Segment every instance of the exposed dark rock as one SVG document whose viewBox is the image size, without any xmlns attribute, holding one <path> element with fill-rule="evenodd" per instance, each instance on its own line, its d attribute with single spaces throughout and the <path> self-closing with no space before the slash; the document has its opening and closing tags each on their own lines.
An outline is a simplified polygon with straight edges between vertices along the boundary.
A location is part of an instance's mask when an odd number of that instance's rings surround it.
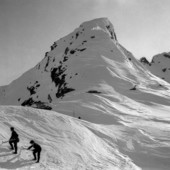
<svg viewBox="0 0 170 170">
<path fill-rule="evenodd" d="M 50 55 L 49 57 L 48 55 L 47 60 L 44 70 L 45 71 L 47 72 L 49 70 L 45 69 L 48 67 L 50 59 Z"/>
<path fill-rule="evenodd" d="M 59 89 L 57 93 L 56 92 L 56 97 L 59 98 L 60 98 L 64 97 L 65 94 L 75 90 L 76 89 L 66 87 L 66 85 L 64 85 L 64 87 Z"/>
<path fill-rule="evenodd" d="M 82 43 L 83 46 L 87 41 L 85 39 Z"/>
<path fill-rule="evenodd" d="M 51 45 L 51 52 L 54 48 L 53 45 L 52 47 Z"/>
<path fill-rule="evenodd" d="M 27 87 L 27 89 L 30 93 L 30 95 L 32 95 L 36 93 L 35 91 L 35 87 L 33 86 L 29 87 Z"/>
<path fill-rule="evenodd" d="M 166 58 L 170 58 L 170 54 L 164 54 L 164 55 Z"/>
<path fill-rule="evenodd" d="M 168 69 L 166 68 L 162 69 L 162 71 L 164 72 Z"/>
<path fill-rule="evenodd" d="M 58 81 L 60 81 L 60 80 L 59 76 L 65 72 L 63 71 L 67 70 L 63 67 L 61 66 L 63 65 L 60 65 L 56 68 L 52 68 L 51 75 L 52 81 L 55 82 L 56 86 L 58 85 Z"/>
<path fill-rule="evenodd" d="M 56 68 L 53 68 L 53 71 L 52 69 L 51 74 L 52 82 L 54 82 L 56 87 L 58 87 L 56 95 L 57 98 L 63 97 L 66 93 L 70 92 L 75 90 L 75 89 L 67 87 L 67 84 L 65 80 L 66 74 L 63 73 L 67 70 L 66 69 L 64 66 L 61 65 Z"/>
<path fill-rule="evenodd" d="M 117 37 L 114 31 L 114 36 L 116 41 L 117 41 Z"/>
<path fill-rule="evenodd" d="M 48 99 L 51 104 L 52 101 L 52 99 L 49 93 L 48 95 Z"/>
<path fill-rule="evenodd" d="M 148 60 L 144 57 L 143 56 L 140 60 L 140 62 L 148 65 L 151 65 Z"/>
<path fill-rule="evenodd" d="M 136 84 L 134 87 L 129 90 L 138 90 L 136 88 Z"/>
<path fill-rule="evenodd" d="M 107 28 L 111 36 L 111 39 L 114 39 L 114 36 L 115 34 L 114 35 L 110 27 L 110 25 L 106 26 L 107 29 Z M 116 38 L 115 39 L 116 39 Z"/>
<path fill-rule="evenodd" d="M 83 51 L 87 49 L 85 48 L 81 48 L 83 49 L 74 49 L 73 51 L 73 48 L 70 52 L 70 54 L 74 54 L 76 51 Z"/>
<path fill-rule="evenodd" d="M 76 51 L 75 50 L 71 50 L 70 53 L 70 54 L 74 54 Z"/>
<path fill-rule="evenodd" d="M 85 48 L 81 49 L 78 49 L 78 51 L 82 51 L 81 52 L 87 49 Z"/>
<path fill-rule="evenodd" d="M 39 85 L 37 80 L 34 84 L 35 85 L 29 86 L 28 85 L 27 89 L 30 93 L 30 95 L 32 95 L 36 93 L 36 89 L 41 86 L 40 85 L 40 83 Z"/>
<path fill-rule="evenodd" d="M 67 55 L 67 54 L 69 50 L 68 46 L 65 50 L 64 54 Z"/>
<path fill-rule="evenodd" d="M 44 102 L 39 101 L 35 101 L 31 98 L 30 98 L 26 100 L 20 105 L 25 106 L 29 106 L 41 109 L 52 110 L 52 108 L 44 103 Z"/>
<path fill-rule="evenodd" d="M 79 34 L 79 32 L 77 32 L 76 35 L 76 40 L 78 38 Z"/>
<path fill-rule="evenodd" d="M 31 106 L 34 102 L 32 98 L 30 98 L 26 100 L 20 105 L 25 106 Z"/>
<path fill-rule="evenodd" d="M 45 55 L 45 57 L 47 57 L 49 52 L 46 52 Z"/>
<path fill-rule="evenodd" d="M 90 90 L 86 92 L 89 93 L 94 93 L 98 94 L 102 93 L 96 90 Z"/>
<path fill-rule="evenodd" d="M 55 48 L 57 47 L 57 43 L 55 41 L 54 43 L 51 47 L 51 51 Z"/>
<path fill-rule="evenodd" d="M 38 84 L 35 86 L 36 88 L 40 87 L 40 84 Z"/>
<path fill-rule="evenodd" d="M 63 61 L 64 62 L 68 60 L 68 56 L 64 56 Z"/>
</svg>

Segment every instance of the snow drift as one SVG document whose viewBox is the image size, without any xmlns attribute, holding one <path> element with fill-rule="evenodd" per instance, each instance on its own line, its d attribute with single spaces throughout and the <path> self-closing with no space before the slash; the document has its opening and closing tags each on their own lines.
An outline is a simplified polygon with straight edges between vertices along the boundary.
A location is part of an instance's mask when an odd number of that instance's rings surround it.
<svg viewBox="0 0 170 170">
<path fill-rule="evenodd" d="M 20 135 L 20 141 L 19 145 L 20 147 L 18 156 L 7 153 L 8 151 L 7 144 L 1 145 L 0 152 L 0 168 L 9 169 L 33 169 L 37 170 L 46 169 L 58 169 L 62 170 L 77 169 L 119 169 L 127 169 L 131 170 L 140 169 L 135 166 L 130 159 L 118 151 L 117 147 L 111 141 L 107 141 L 104 137 L 111 138 L 106 134 L 102 134 L 100 131 L 100 128 L 105 128 L 101 126 L 93 124 L 73 118 L 54 112 L 33 109 L 29 108 L 15 107 L 10 106 L 6 107 L 1 106 L 0 109 L 1 110 L 0 115 L 1 129 L 0 136 L 1 140 L 9 138 L 9 131 L 8 126 L 15 126 L 15 127 Z M 22 146 L 29 146 L 29 140 L 34 139 L 40 143 L 43 149 L 40 164 L 35 164 L 29 160 L 33 157 L 32 156 L 31 152 L 23 149 Z M 104 135 L 102 139 L 97 133 L 101 133 L 100 135 Z M 116 138 L 114 140 L 116 143 Z"/>
</svg>

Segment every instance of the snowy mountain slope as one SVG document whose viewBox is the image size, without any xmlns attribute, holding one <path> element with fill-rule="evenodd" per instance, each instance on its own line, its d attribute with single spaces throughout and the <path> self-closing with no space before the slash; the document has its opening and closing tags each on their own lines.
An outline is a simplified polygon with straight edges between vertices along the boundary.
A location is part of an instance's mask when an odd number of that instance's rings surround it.
<svg viewBox="0 0 170 170">
<path fill-rule="evenodd" d="M 9 154 L 7 146 L 8 144 L 1 145 L 0 150 L 0 169 L 33 169 L 37 170 L 46 169 L 58 169 L 63 170 L 84 169 L 99 169 L 110 170 L 114 169 L 135 170 L 141 169 L 136 167 L 130 159 L 118 151 L 116 144 L 116 139 L 114 139 L 115 143 L 110 143 L 103 138 L 97 135 L 100 131 L 101 126 L 82 121 L 57 113 L 49 111 L 39 110 L 29 108 L 15 107 L 6 107 L 0 106 L 0 117 L 1 127 L 0 136 L 1 140 L 5 140 L 9 138 L 10 133 L 9 128 L 11 126 L 15 126 L 20 136 L 20 144 L 19 142 L 20 150 L 18 155 Z M 43 149 L 41 156 L 40 164 L 35 164 L 29 161 L 32 157 L 32 152 L 22 149 L 22 146 L 29 146 L 29 140 L 34 139 L 39 143 L 40 143 Z M 108 133 L 104 135 L 108 138 Z"/>
<path fill-rule="evenodd" d="M 0 169 L 12 169 L 23 170 L 31 169 L 68 170 L 84 170 L 88 169 L 95 170 L 101 169 L 102 170 L 161 170 L 168 170 L 170 166 L 169 158 L 170 158 L 169 150 L 170 146 L 170 118 L 168 113 L 170 108 L 166 107 L 162 108 L 157 105 L 161 117 L 154 118 L 150 115 L 146 115 L 142 116 L 142 111 L 131 114 L 122 114 L 118 117 L 122 120 L 118 120 L 116 115 L 107 105 L 102 108 L 106 110 L 105 114 L 105 118 L 110 119 L 110 113 L 115 120 L 109 125 L 99 124 L 95 124 L 82 120 L 51 111 L 34 109 L 35 108 L 16 106 L 0 106 L 0 140 L 4 141 L 10 138 L 10 126 L 14 126 L 20 137 L 19 148 L 19 153 L 16 155 L 10 153 L 8 148 L 9 146 L 7 143 L 0 146 Z M 33 139 L 40 144 L 43 148 L 39 165 L 35 164 L 31 161 L 32 157 L 31 151 L 25 150 L 22 148 L 29 146 L 29 141 Z"/>
<path fill-rule="evenodd" d="M 170 83 L 170 53 L 167 53 L 166 52 L 153 56 L 153 58 L 151 62 L 148 62 L 146 58 L 144 57 L 140 59 L 140 62 L 153 74 Z"/>
<path fill-rule="evenodd" d="M 22 139 L 21 145 L 28 144 L 28 139 L 33 138 L 37 139 L 44 147 L 43 158 L 45 164 L 41 164 L 42 167 L 64 169 L 113 169 L 124 170 L 141 168 L 145 170 L 169 170 L 169 156 L 170 135 L 169 131 L 170 115 L 170 84 L 155 76 L 142 65 L 132 54 L 119 44 L 112 25 L 106 18 L 101 18 L 90 21 L 84 23 L 72 33 L 54 43 L 51 47 L 51 51 L 46 54 L 44 59 L 33 68 L 8 85 L 0 88 L 0 105 L 18 105 L 35 107 L 54 110 L 58 113 L 17 106 L 1 106 L 1 119 L 2 125 L 0 125 L 2 130 L 1 139 L 8 138 L 9 126 L 12 125 L 16 127 L 21 135 Z M 14 164 L 10 160 L 0 166 L 8 169 L 8 163 L 12 166 L 21 167 L 21 161 Z M 23 157 L 27 156 L 28 152 L 22 151 Z M 59 160 L 62 164 L 57 163 L 58 157 L 62 157 Z M 41 165 L 34 165 L 34 169 Z M 57 155 L 57 160 L 54 159 L 55 155 Z M 51 162 L 45 161 L 46 159 L 51 160 Z M 28 126 L 29 129 L 23 128 Z M 60 142 L 57 141 L 59 136 Z M 79 116 L 81 120 L 77 119 Z"/>
<path fill-rule="evenodd" d="M 163 103 L 168 104 L 166 98 L 169 99 L 169 84 L 154 76 L 143 67 L 133 56 L 133 55 L 118 43 L 112 24 L 105 18 L 101 18 L 90 21 L 84 23 L 72 33 L 54 43 L 51 47 L 51 51 L 46 53 L 45 58 L 33 68 L 25 73 L 19 78 L 8 85 L 0 88 L 0 103 L 6 105 L 18 105 L 35 107 L 56 110 L 55 104 L 61 101 L 69 100 L 74 98 L 76 100 L 88 98 L 90 92 L 92 94 L 97 93 L 105 94 L 105 90 L 102 86 L 110 86 L 118 93 L 137 100 L 146 100 L 141 98 L 142 95 L 147 96 L 152 96 L 152 102 L 156 102 L 155 97 Z M 141 93 L 141 96 L 131 91 L 134 87 L 138 89 L 136 93 Z M 164 89 L 168 90 L 165 97 L 164 95 Z M 164 96 L 166 101 L 164 103 Z"/>
</svg>

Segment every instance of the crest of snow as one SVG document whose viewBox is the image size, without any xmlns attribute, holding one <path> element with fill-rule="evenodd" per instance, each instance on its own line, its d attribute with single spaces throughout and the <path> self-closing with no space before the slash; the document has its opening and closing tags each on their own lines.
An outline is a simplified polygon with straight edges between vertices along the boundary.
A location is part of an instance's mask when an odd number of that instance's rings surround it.
<svg viewBox="0 0 170 170">
<path fill-rule="evenodd" d="M 97 27 L 93 27 L 92 30 L 101 30 L 105 32 L 106 31 L 99 26 L 95 26 Z"/>
</svg>

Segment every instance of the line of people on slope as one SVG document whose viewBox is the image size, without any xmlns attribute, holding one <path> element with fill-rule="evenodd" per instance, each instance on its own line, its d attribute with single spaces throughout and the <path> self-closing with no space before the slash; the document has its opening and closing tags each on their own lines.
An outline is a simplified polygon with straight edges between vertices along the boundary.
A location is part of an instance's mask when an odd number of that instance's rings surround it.
<svg viewBox="0 0 170 170">
<path fill-rule="evenodd" d="M 10 149 L 15 151 L 12 153 L 16 154 L 17 154 L 18 147 L 17 146 L 17 145 L 19 141 L 19 137 L 15 130 L 14 131 L 14 127 L 9 128 L 11 129 L 11 136 L 9 140 L 10 147 L 11 147 Z M 32 140 L 30 142 L 31 145 L 27 148 L 28 150 L 32 148 L 33 150 L 32 149 L 33 153 L 33 157 L 34 156 L 33 160 L 36 160 L 36 163 L 38 163 L 40 159 L 41 147 L 40 145 L 36 143 Z"/>
</svg>

